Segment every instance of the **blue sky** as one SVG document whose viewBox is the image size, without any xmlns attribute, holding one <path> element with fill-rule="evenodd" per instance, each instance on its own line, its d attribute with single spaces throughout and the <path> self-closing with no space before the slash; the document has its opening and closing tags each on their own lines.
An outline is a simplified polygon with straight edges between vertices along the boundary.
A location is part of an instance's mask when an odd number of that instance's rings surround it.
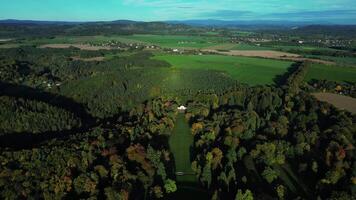
<svg viewBox="0 0 356 200">
<path fill-rule="evenodd" d="M 278 20 L 301 21 L 328 21 L 334 23 L 356 23 L 356 0 L 0 0 L 0 19 L 20 19 L 62 21 L 90 21 L 126 19 L 144 21 L 182 20 L 193 19 L 245 20 Z"/>
</svg>

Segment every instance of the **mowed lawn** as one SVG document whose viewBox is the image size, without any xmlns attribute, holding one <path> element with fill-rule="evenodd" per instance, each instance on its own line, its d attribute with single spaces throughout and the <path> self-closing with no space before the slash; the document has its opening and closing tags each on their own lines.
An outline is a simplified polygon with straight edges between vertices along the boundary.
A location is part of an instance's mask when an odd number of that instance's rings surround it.
<svg viewBox="0 0 356 200">
<path fill-rule="evenodd" d="M 233 56 L 211 55 L 201 55 L 203 56 L 195 55 L 160 55 L 155 57 L 155 59 L 163 60 L 169 62 L 174 68 L 181 69 L 189 69 L 212 70 L 224 72 L 232 78 L 241 82 L 246 83 L 250 85 L 258 85 L 273 84 L 275 76 L 281 75 L 287 72 L 288 68 L 292 65 L 292 62 L 285 61 L 281 61 L 269 59 L 257 58 L 252 58 Z"/>
<path fill-rule="evenodd" d="M 174 129 L 169 141 L 170 148 L 174 156 L 175 164 L 176 168 L 176 172 L 182 172 L 187 175 L 181 176 L 177 176 L 177 181 L 182 182 L 196 182 L 196 179 L 191 167 L 190 157 L 190 149 L 194 139 L 191 133 L 189 125 L 185 118 L 184 114 L 180 113 L 177 117 Z"/>
<path fill-rule="evenodd" d="M 305 78 L 306 81 L 309 81 L 313 79 L 323 80 L 327 80 L 341 82 L 356 82 L 356 67 L 346 67 L 333 65 L 313 64 L 312 64 Z"/>
</svg>

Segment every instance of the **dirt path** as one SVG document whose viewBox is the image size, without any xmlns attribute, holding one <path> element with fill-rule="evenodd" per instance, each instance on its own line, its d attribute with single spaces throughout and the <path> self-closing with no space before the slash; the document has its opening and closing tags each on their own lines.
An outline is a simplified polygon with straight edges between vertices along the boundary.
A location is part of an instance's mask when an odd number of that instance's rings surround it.
<svg viewBox="0 0 356 200">
<path fill-rule="evenodd" d="M 299 61 L 308 61 L 316 63 L 326 64 L 329 65 L 335 64 L 334 62 L 317 59 L 304 58 L 297 54 L 287 53 L 278 51 L 268 50 L 233 50 L 227 51 L 207 50 L 203 50 L 204 52 L 221 54 L 223 55 L 236 56 L 255 57 L 266 58 L 282 60 L 286 60 L 298 62 Z"/>
<path fill-rule="evenodd" d="M 346 96 L 330 93 L 313 93 L 312 95 L 318 99 L 320 101 L 327 102 L 342 110 L 346 110 L 354 114 L 356 114 L 356 98 L 354 98 Z"/>
</svg>

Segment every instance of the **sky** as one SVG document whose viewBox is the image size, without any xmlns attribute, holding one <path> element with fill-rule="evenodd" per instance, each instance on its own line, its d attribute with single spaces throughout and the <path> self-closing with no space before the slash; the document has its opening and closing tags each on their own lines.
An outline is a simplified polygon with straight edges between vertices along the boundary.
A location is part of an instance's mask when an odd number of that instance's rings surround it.
<svg viewBox="0 0 356 200">
<path fill-rule="evenodd" d="M 127 19 L 127 20 L 146 21 L 187 20 L 207 19 L 243 21 L 261 20 L 276 21 L 293 21 L 326 22 L 346 24 L 356 24 L 356 0 L 0 0 L 0 19 L 40 20 L 51 21 L 107 21 Z"/>
</svg>

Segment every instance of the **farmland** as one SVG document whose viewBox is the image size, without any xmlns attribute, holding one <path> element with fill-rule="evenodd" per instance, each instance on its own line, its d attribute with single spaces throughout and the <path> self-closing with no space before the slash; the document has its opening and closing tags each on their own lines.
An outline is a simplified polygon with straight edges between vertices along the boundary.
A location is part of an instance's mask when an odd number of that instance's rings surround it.
<svg viewBox="0 0 356 200">
<path fill-rule="evenodd" d="M 126 36 L 124 35 L 121 36 L 117 35 L 107 36 L 103 36 L 99 35 L 95 36 L 65 36 L 67 37 L 59 36 L 51 38 L 43 38 L 27 40 L 22 40 L 18 41 L 18 44 L 23 45 L 35 45 L 58 44 L 85 44 L 89 43 L 94 44 L 99 44 L 104 43 L 110 41 L 115 41 L 124 43 L 128 43 L 150 45 L 156 45 L 160 46 L 164 48 L 186 48 L 190 49 L 203 48 L 224 44 L 228 42 L 228 38 L 212 36 L 208 36 L 170 35 L 160 35 L 138 34 Z"/>
<path fill-rule="evenodd" d="M 340 82 L 351 82 L 355 83 L 356 81 L 356 68 L 354 67 L 348 67 L 333 65 L 313 64 L 312 64 L 305 78 L 306 82 L 313 79 L 317 79 L 321 80 L 321 79 Z"/>
<path fill-rule="evenodd" d="M 160 35 L 134 35 L 130 36 L 126 36 L 122 37 L 122 38 L 130 40 L 135 41 L 151 44 L 155 44 L 161 46 L 161 47 L 174 48 L 200 48 L 212 46 L 222 43 L 226 42 L 227 38 L 214 37 L 194 36 L 180 36 Z"/>
<path fill-rule="evenodd" d="M 353 113 L 356 114 L 356 99 L 354 98 L 349 97 L 341 95 L 328 93 L 314 93 L 313 96 L 315 96 L 318 100 L 322 101 L 327 102 L 342 110 L 348 110 Z"/>
<path fill-rule="evenodd" d="M 290 62 L 256 58 L 236 57 L 231 56 L 209 55 L 205 55 L 201 56 L 197 55 L 161 55 L 155 57 L 155 59 L 162 60 L 166 61 L 171 64 L 174 68 L 179 69 L 211 70 L 224 72 L 232 78 L 240 82 L 245 83 L 252 85 L 265 84 L 274 84 L 273 79 L 277 76 L 285 73 L 292 63 Z"/>
</svg>

